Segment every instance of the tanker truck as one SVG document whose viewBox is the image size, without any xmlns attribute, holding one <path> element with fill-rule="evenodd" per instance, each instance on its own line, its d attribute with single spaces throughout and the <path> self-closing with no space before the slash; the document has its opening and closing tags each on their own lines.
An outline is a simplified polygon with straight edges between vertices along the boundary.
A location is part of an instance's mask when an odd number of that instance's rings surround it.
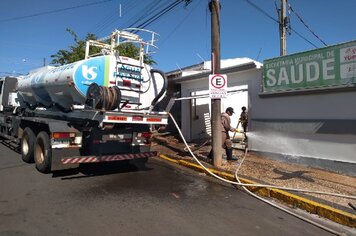
<svg viewBox="0 0 356 236">
<path fill-rule="evenodd" d="M 149 47 L 154 47 L 157 35 L 151 31 L 136 29 L 121 30 L 116 30 L 108 37 L 97 40 L 89 40 L 86 45 L 85 59 L 58 67 L 43 67 L 30 72 L 24 76 L 11 76 L 0 78 L 0 137 L 19 144 L 22 160 L 28 163 L 35 163 L 35 167 L 39 172 L 46 173 L 57 170 L 77 167 L 83 163 L 94 163 L 120 161 L 145 163 L 149 157 L 158 155 L 150 149 L 151 127 L 157 125 L 166 125 L 168 121 L 168 112 L 156 110 L 156 105 L 164 97 L 167 87 L 167 81 L 163 72 L 152 68 L 144 62 L 144 55 L 150 52 Z M 120 55 L 118 47 L 121 43 L 135 43 L 140 50 L 139 58 L 131 58 Z M 152 34 L 146 42 L 138 32 Z"/>
</svg>

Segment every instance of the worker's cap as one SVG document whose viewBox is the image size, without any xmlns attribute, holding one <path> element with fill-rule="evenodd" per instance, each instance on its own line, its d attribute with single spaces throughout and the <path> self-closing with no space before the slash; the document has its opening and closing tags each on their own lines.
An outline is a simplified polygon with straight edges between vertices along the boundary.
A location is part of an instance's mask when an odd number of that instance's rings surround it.
<svg viewBox="0 0 356 236">
<path fill-rule="evenodd" d="M 226 110 L 227 113 L 229 111 L 232 115 L 234 112 L 234 111 L 232 107 L 228 107 Z"/>
</svg>

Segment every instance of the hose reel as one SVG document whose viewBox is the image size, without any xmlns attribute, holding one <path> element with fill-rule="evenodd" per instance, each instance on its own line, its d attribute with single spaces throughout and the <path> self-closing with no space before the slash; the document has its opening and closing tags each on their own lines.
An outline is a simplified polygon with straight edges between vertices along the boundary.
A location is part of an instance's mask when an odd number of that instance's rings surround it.
<svg viewBox="0 0 356 236">
<path fill-rule="evenodd" d="M 120 108 L 121 97 L 121 93 L 120 89 L 116 86 L 109 87 L 101 86 L 95 83 L 92 83 L 89 87 L 87 91 L 85 104 L 95 109 L 114 110 Z"/>
</svg>

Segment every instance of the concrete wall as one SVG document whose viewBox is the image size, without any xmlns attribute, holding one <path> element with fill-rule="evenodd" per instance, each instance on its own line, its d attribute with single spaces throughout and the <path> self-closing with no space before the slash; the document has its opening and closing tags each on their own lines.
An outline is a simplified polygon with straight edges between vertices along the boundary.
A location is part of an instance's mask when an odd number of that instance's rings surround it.
<svg viewBox="0 0 356 236">
<path fill-rule="evenodd" d="M 186 100 L 182 101 L 182 109 L 181 114 L 182 126 L 181 128 L 184 135 L 189 142 L 194 139 L 209 138 L 211 134 L 210 119 L 210 98 L 204 98 L 202 99 L 198 99 L 194 102 L 191 100 Z M 248 107 L 249 101 L 249 96 L 247 91 L 240 91 L 248 89 L 249 84 L 253 84 L 253 80 L 260 80 L 260 69 L 252 69 L 246 71 L 231 73 L 227 74 L 228 82 L 228 98 L 222 99 L 221 106 L 221 111 L 225 111 L 226 108 L 230 106 L 234 108 L 235 113 L 231 118 L 231 126 L 236 127 L 242 106 Z M 208 79 L 205 75 L 205 78 L 184 82 L 181 85 L 182 97 L 187 97 L 206 94 L 207 96 L 209 93 Z"/>
<path fill-rule="evenodd" d="M 331 91 L 320 93 L 285 95 L 278 95 L 271 97 L 265 97 L 259 96 L 260 91 L 260 84 L 255 81 L 253 85 L 249 87 L 249 91 L 251 102 L 249 113 L 250 117 L 249 134 L 249 149 L 285 158 L 295 162 L 309 164 L 316 164 L 322 167 L 339 171 L 346 170 L 347 173 L 356 174 L 356 111 L 354 103 L 356 99 L 356 90 L 352 91 Z M 351 164 L 345 169 L 345 163 Z"/>
<path fill-rule="evenodd" d="M 249 117 L 248 139 L 249 143 L 249 149 L 275 159 L 320 167 L 349 174 L 356 175 L 356 111 L 354 103 L 356 99 L 356 91 L 331 91 L 320 93 L 290 95 L 260 96 L 261 91 L 262 69 L 252 69 L 228 74 L 228 88 L 236 86 L 248 86 L 248 92 L 247 105 Z M 182 131 L 189 142 L 193 139 L 209 137 L 209 133 L 200 132 L 209 125 L 210 119 L 207 123 L 207 113 L 210 113 L 210 99 L 205 99 L 204 102 L 199 102 L 197 110 L 199 117 L 193 117 L 192 105 L 190 100 L 182 102 Z M 188 97 L 195 94 L 203 93 L 208 90 L 208 79 L 204 78 L 182 83 L 182 97 Z M 236 113 L 232 118 L 232 125 L 235 126 L 239 116 L 241 104 L 230 99 L 222 99 L 222 111 L 228 106 L 234 107 Z"/>
</svg>

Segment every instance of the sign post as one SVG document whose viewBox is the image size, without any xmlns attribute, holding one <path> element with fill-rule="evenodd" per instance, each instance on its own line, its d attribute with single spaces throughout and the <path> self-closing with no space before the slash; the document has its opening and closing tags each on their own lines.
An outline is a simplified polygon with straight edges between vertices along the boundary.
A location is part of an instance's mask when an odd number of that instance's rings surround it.
<svg viewBox="0 0 356 236">
<path fill-rule="evenodd" d="M 211 13 L 211 38 L 212 56 L 212 60 L 211 66 L 212 70 L 212 74 L 220 74 L 220 0 L 210 0 L 209 4 L 209 8 Z M 217 98 L 215 99 L 211 98 L 211 116 L 212 138 L 212 148 L 211 152 L 213 157 L 213 165 L 216 167 L 220 167 L 222 163 L 222 133 L 220 129 L 221 123 L 221 99 Z M 218 80 L 215 82 L 219 84 L 220 80 Z"/>
</svg>

